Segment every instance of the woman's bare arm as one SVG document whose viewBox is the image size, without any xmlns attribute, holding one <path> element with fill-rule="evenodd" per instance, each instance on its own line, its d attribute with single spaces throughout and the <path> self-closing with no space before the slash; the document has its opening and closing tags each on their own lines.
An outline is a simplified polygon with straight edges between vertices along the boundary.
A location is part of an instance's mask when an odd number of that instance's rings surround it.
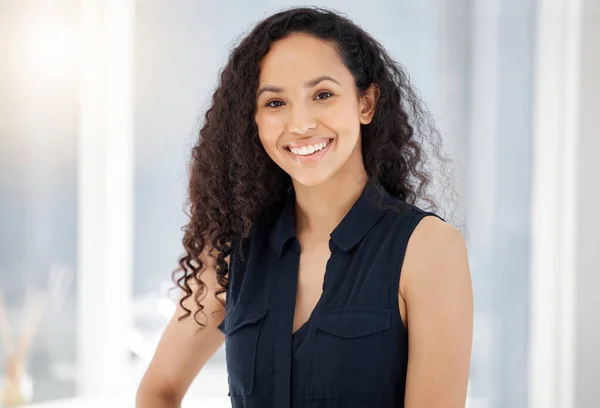
<svg viewBox="0 0 600 408">
<path fill-rule="evenodd" d="M 409 354 L 405 401 L 406 408 L 465 408 L 472 341 L 473 319 L 473 304 L 472 287 L 465 242 L 460 232 L 450 225 L 434 217 L 426 217 L 418 225 L 410 239 L 403 267 L 400 289 L 401 295 L 406 304 L 409 339 Z"/>
<path fill-rule="evenodd" d="M 197 316 L 200 321 L 207 324 L 205 328 L 199 330 L 200 326 L 193 320 L 193 314 L 198 308 L 191 296 L 184 303 L 186 307 L 192 311 L 192 315 L 179 322 L 177 318 L 185 312 L 179 304 L 175 313 L 164 332 L 151 362 L 141 382 L 137 392 L 136 403 L 136 408 L 171 408 L 180 407 L 182 400 L 190 385 L 202 367 L 219 348 L 224 343 L 224 335 L 216 328 L 223 320 L 225 313 L 223 305 L 215 298 L 214 294 L 220 287 L 217 282 L 213 264 L 209 261 L 208 266 L 202 274 L 202 280 L 208 288 L 208 293 L 202 302 L 205 309 Z M 198 288 L 190 283 L 194 291 Z M 219 295 L 224 299 L 225 294 Z"/>
</svg>

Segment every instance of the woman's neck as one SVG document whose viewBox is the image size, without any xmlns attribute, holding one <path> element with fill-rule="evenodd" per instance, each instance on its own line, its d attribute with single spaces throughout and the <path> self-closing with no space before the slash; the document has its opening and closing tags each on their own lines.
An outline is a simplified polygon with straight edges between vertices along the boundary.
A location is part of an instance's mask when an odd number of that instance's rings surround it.
<svg viewBox="0 0 600 408">
<path fill-rule="evenodd" d="M 342 220 L 360 196 L 367 182 L 367 175 L 363 166 L 362 171 L 339 173 L 321 185 L 308 187 L 294 183 L 296 200 L 295 207 L 295 222 L 298 239 L 302 242 L 306 240 L 328 240 L 330 234 Z"/>
</svg>

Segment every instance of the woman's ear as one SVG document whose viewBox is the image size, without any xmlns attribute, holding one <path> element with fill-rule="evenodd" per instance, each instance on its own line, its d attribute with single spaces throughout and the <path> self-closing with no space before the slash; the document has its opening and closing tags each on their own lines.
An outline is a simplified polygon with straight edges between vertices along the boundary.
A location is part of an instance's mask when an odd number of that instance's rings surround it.
<svg viewBox="0 0 600 408">
<path fill-rule="evenodd" d="M 360 124 L 366 125 L 371 122 L 375 112 L 375 108 L 379 97 L 379 89 L 376 84 L 371 84 L 361 95 L 359 101 L 359 108 Z"/>
</svg>

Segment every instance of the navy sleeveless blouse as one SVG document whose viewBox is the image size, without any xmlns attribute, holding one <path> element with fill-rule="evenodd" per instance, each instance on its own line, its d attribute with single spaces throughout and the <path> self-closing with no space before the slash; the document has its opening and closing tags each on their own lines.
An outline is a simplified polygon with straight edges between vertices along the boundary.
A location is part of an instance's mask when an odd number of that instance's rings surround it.
<svg viewBox="0 0 600 408">
<path fill-rule="evenodd" d="M 243 240 L 241 246 L 232 247 L 225 317 L 219 328 L 225 335 L 225 351 L 232 408 L 330 408 L 403 407 L 408 355 L 408 335 L 400 316 L 398 294 L 400 273 L 409 237 L 419 221 L 430 213 L 396 199 L 374 184 L 368 184 L 360 197 L 330 236 L 331 255 L 326 267 L 322 295 L 307 322 L 292 334 L 300 251 L 294 225 L 295 196 L 292 190 L 277 211 L 255 223 L 250 238 Z"/>
</svg>

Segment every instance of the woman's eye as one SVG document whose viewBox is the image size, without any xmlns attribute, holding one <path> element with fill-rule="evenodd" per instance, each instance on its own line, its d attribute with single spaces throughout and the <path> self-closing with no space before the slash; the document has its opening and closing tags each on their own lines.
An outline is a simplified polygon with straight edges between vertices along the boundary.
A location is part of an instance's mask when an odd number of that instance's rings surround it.
<svg viewBox="0 0 600 408">
<path fill-rule="evenodd" d="M 317 94 L 316 99 L 322 100 L 331 98 L 334 95 L 330 92 L 324 91 Z"/>
<path fill-rule="evenodd" d="M 276 108 L 283 106 L 283 102 L 279 100 L 272 100 L 274 101 L 269 101 L 266 105 L 267 107 Z"/>
</svg>

